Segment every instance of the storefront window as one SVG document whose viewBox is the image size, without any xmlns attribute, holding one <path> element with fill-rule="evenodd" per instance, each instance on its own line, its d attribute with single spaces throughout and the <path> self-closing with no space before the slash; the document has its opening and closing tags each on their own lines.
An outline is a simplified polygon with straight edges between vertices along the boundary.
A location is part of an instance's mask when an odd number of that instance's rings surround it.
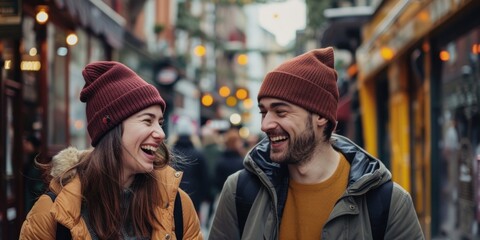
<svg viewBox="0 0 480 240">
<path fill-rule="evenodd" d="M 82 70 L 87 63 L 88 43 L 88 35 L 83 31 L 80 30 L 76 32 L 80 41 L 74 46 L 70 47 L 71 56 L 71 60 L 69 64 L 69 91 L 70 107 L 69 111 L 70 129 L 70 144 L 80 149 L 86 149 L 89 141 L 87 135 L 86 125 L 85 104 L 80 101 L 80 93 L 85 83 L 82 74 Z"/>
<path fill-rule="evenodd" d="M 5 130 L 4 140 L 5 144 L 4 156 L 0 156 L 5 160 L 0 162 L 2 165 L 0 169 L 4 170 L 0 174 L 7 179 L 7 184 L 5 185 L 7 201 L 14 199 L 12 181 L 14 173 L 13 167 L 14 155 L 14 144 L 15 130 L 14 114 L 13 110 L 14 106 L 13 104 L 16 99 L 18 91 L 14 86 L 11 90 L 8 85 L 7 81 L 14 81 L 14 74 L 13 74 L 17 59 L 14 56 L 14 48 L 15 44 L 11 40 L 6 40 L 0 43 L 3 48 L 0 52 L 0 59 L 3 60 L 3 65 L 0 72 L 2 75 L 0 78 L 5 84 L 7 89 L 1 94 L 6 94 L 6 104 L 1 108 L 5 107 L 5 118 L 5 126 L 2 126 Z"/>
<path fill-rule="evenodd" d="M 39 108 L 40 97 L 39 99 L 39 72 L 41 68 L 40 48 L 37 44 L 36 36 L 36 32 L 31 30 L 34 30 L 35 21 L 32 17 L 24 16 L 22 25 L 23 31 L 23 36 L 20 50 L 21 60 L 21 69 L 23 84 L 23 98 L 24 106 L 23 104 L 24 120 L 24 137 L 29 137 L 34 135 L 38 135 L 41 129 L 41 111 Z"/>
<path fill-rule="evenodd" d="M 4 101 L 1 101 L 0 112 L 2 118 L 0 130 L 3 146 L 0 146 L 0 174 L 2 179 L 0 183 L 0 233 L 3 233 L 11 223 L 17 219 L 18 209 L 15 204 L 18 200 L 17 190 L 18 184 L 18 152 L 16 148 L 18 141 L 19 134 L 18 129 L 19 115 L 19 101 L 21 101 L 21 97 L 20 93 L 21 89 L 20 80 L 17 76 L 16 72 L 18 71 L 19 61 L 18 56 L 15 52 L 18 47 L 18 43 L 14 40 L 10 39 L 0 39 L 0 71 L 1 91 L 0 95 Z"/>
<path fill-rule="evenodd" d="M 21 67 L 22 71 L 23 87 L 23 98 L 25 101 L 33 103 L 38 101 L 38 91 L 37 93 L 38 86 L 38 82 L 36 78 L 36 74 L 40 69 L 41 65 L 40 62 L 39 49 L 36 43 L 36 36 L 35 31 L 31 31 L 34 29 L 35 21 L 32 17 L 25 16 L 23 20 L 23 37 L 20 52 L 22 60 Z"/>
<path fill-rule="evenodd" d="M 480 173 L 478 169 L 480 158 L 480 114 L 479 110 L 480 88 L 480 65 L 479 61 L 480 27 L 479 27 L 440 47 L 440 57 L 443 63 L 441 73 L 442 83 L 442 134 L 441 149 L 442 161 L 441 165 L 442 175 L 446 176 L 441 184 L 442 188 L 441 208 L 441 231 L 450 234 L 454 237 L 470 239 L 478 237 L 478 225 L 480 221 L 480 195 L 479 186 Z"/>
<path fill-rule="evenodd" d="M 14 199 L 13 192 L 13 181 L 11 181 L 13 178 L 13 155 L 14 137 L 15 133 L 14 133 L 13 110 L 13 105 L 11 96 L 7 97 L 6 108 L 7 123 L 6 130 L 6 137 L 5 141 L 6 145 L 5 151 L 6 149 L 5 174 L 8 183 L 7 183 L 6 187 L 7 195 L 7 200 Z"/>
<path fill-rule="evenodd" d="M 68 48 L 65 41 L 66 35 L 65 31 L 50 24 L 49 23 L 47 30 L 48 49 L 49 53 L 48 59 L 49 63 L 48 84 L 48 97 L 49 95 L 48 104 L 49 102 L 48 111 L 48 141 L 49 145 L 63 145 L 67 144 L 67 124 L 66 119 L 67 115 L 66 82 L 66 77 Z"/>
<path fill-rule="evenodd" d="M 90 57 L 89 62 L 103 60 L 107 60 L 106 55 L 104 43 L 99 40 L 98 38 L 92 37 L 90 39 L 91 43 L 90 54 Z"/>
</svg>

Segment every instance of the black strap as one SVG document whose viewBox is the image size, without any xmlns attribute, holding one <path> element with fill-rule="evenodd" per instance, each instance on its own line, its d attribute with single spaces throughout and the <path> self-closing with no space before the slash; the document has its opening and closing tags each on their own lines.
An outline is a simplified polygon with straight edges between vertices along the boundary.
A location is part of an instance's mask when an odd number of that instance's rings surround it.
<svg viewBox="0 0 480 240">
<path fill-rule="evenodd" d="M 182 206 L 180 194 L 181 193 L 177 192 L 174 205 L 174 214 L 175 230 L 176 238 L 180 240 L 183 239 L 183 221 Z"/>
<path fill-rule="evenodd" d="M 241 169 L 239 174 L 236 191 L 236 205 L 237 217 L 239 228 L 240 238 L 242 236 L 246 221 L 253 203 L 257 195 L 260 188 L 260 183 L 257 177 L 245 169 Z"/>
<path fill-rule="evenodd" d="M 372 190 L 367 193 L 367 203 L 373 240 L 377 240 L 384 239 L 384 237 L 388 220 L 393 185 L 393 181 L 388 181 L 377 188 Z M 242 236 L 246 221 L 253 203 L 257 195 L 260 188 L 260 184 L 257 178 L 253 174 L 243 168 L 239 174 L 236 191 L 236 205 L 237 217 L 240 235 L 240 239 Z"/>
<path fill-rule="evenodd" d="M 177 239 L 183 239 L 183 222 L 182 205 L 180 195 L 178 191 L 177 194 L 174 205 L 174 213 L 175 229 L 175 233 L 177 237 Z M 72 239 L 71 234 L 68 228 L 67 228 L 63 225 L 57 222 L 57 226 L 56 237 L 57 240 L 67 240 Z M 49 191 L 44 194 L 48 195 L 51 199 L 53 203 L 54 202 L 56 198 L 56 194 L 51 191 Z M 177 227 L 180 226 L 182 227 Z"/>
<path fill-rule="evenodd" d="M 372 234 L 373 240 L 379 240 L 384 239 L 384 237 L 387 225 L 390 206 L 393 185 L 393 181 L 388 181 L 377 188 L 372 190 L 367 193 L 367 204 L 368 208 Z"/>
<path fill-rule="evenodd" d="M 57 222 L 56 237 L 57 240 L 67 240 L 72 239 L 72 237 L 69 229 L 63 225 Z M 54 202 L 56 198 L 56 194 L 54 192 L 50 191 L 49 191 L 44 194 L 48 195 L 51 199 L 53 203 Z"/>
</svg>

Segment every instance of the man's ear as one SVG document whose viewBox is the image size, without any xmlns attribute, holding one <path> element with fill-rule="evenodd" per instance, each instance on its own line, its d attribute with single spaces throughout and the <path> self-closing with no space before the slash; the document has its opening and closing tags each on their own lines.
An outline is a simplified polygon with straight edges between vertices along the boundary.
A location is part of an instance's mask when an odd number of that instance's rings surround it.
<svg viewBox="0 0 480 240">
<path fill-rule="evenodd" d="M 328 120 L 325 118 L 321 116 L 316 114 L 315 117 L 315 121 L 317 125 L 317 126 L 322 127 L 323 127 L 327 124 Z"/>
</svg>

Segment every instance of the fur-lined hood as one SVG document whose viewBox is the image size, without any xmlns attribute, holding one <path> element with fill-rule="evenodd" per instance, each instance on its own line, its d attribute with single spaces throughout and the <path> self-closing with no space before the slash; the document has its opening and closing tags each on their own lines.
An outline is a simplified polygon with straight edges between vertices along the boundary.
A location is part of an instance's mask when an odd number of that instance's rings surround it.
<svg viewBox="0 0 480 240">
<path fill-rule="evenodd" d="M 69 172 L 65 174 L 63 173 L 76 165 L 77 163 L 89 154 L 93 150 L 79 150 L 74 147 L 68 147 L 57 154 L 53 157 L 51 162 L 52 166 L 50 173 L 50 175 L 54 178 L 62 177 L 64 179 L 68 179 L 72 177 L 76 174 L 76 170 L 74 168 Z"/>
<path fill-rule="evenodd" d="M 52 239 L 56 231 L 57 222 L 63 225 L 69 229 L 73 239 L 92 239 L 85 220 L 82 215 L 82 201 L 84 200 L 80 178 L 77 174 L 75 165 L 90 155 L 91 149 L 82 151 L 72 147 L 63 150 L 53 157 L 51 164 L 52 168 L 50 173 L 55 179 L 51 181 L 49 187 L 57 196 L 53 203 L 49 196 L 42 195 L 34 206 L 23 224 L 19 239 Z M 184 234 L 184 239 L 203 239 L 197 214 L 192 202 L 186 193 L 178 188 L 183 174 L 168 166 L 154 170 L 154 177 L 158 182 L 158 191 L 160 192 L 162 205 L 160 205 L 154 209 L 155 218 L 163 220 L 159 222 L 156 222 L 152 229 L 151 239 L 168 239 L 175 234 L 174 208 L 177 192 L 180 192 L 182 206 L 182 210 Z"/>
</svg>

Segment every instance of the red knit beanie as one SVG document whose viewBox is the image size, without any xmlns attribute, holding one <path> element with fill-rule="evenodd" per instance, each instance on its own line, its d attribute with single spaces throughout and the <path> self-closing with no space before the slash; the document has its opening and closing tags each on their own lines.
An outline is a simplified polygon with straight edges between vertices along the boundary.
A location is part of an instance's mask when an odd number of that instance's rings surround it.
<svg viewBox="0 0 480 240">
<path fill-rule="evenodd" d="M 106 133 L 131 115 L 152 105 L 159 105 L 164 112 L 166 106 L 164 101 L 155 87 L 145 81 L 133 71 L 124 65 L 120 63 L 112 61 L 99 61 L 88 64 L 82 72 L 85 82 L 85 84 L 80 94 L 80 100 L 86 103 L 87 127 L 92 141 L 91 145 L 95 147 L 99 141 Z"/>
<path fill-rule="evenodd" d="M 334 68 L 334 55 L 333 48 L 330 47 L 326 48 L 313 50 L 296 57 L 285 62 L 272 71 L 267 74 L 261 86 L 257 98 L 259 102 L 261 98 L 268 97 L 281 99 L 292 103 L 314 113 L 316 113 L 336 124 L 336 114 L 339 94 L 337 84 L 337 74 Z"/>
</svg>

